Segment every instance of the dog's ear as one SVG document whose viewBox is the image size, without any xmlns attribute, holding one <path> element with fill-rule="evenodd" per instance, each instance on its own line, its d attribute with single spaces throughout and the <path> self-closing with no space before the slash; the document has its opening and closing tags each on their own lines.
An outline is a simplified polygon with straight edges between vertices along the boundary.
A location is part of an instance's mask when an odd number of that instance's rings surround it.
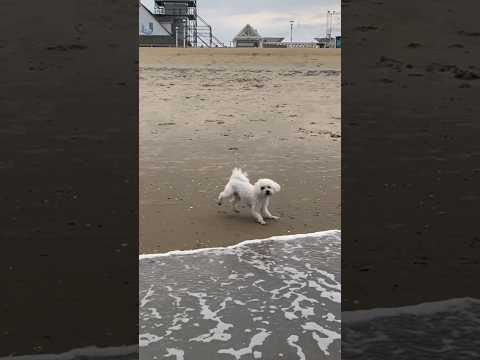
<svg viewBox="0 0 480 360">
<path fill-rule="evenodd" d="M 273 188 L 275 192 L 279 192 L 281 190 L 281 186 L 277 183 L 272 181 L 272 188 Z"/>
</svg>

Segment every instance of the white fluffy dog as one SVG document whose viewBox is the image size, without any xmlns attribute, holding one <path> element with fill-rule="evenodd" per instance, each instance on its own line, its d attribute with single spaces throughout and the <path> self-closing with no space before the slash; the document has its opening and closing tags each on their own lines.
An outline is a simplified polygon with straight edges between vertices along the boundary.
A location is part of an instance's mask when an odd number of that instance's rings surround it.
<svg viewBox="0 0 480 360">
<path fill-rule="evenodd" d="M 234 168 L 231 176 L 223 191 L 219 194 L 218 201 L 218 205 L 222 205 L 222 201 L 228 199 L 232 199 L 233 210 L 239 213 L 238 204 L 243 203 L 250 207 L 253 216 L 257 222 L 263 225 L 266 224 L 263 218 L 272 219 L 279 219 L 279 216 L 274 216 L 270 213 L 268 208 L 269 206 L 271 195 L 279 192 L 281 188 L 279 184 L 270 179 L 259 179 L 253 186 L 249 181 L 247 173 L 238 168 Z"/>
</svg>

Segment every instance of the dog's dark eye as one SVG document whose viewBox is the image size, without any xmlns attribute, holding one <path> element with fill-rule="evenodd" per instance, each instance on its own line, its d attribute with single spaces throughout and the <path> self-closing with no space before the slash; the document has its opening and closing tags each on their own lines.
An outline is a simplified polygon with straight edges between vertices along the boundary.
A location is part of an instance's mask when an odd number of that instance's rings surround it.
<svg viewBox="0 0 480 360">
<path fill-rule="evenodd" d="M 270 189 L 272 187 L 268 186 L 266 187 Z"/>
<path fill-rule="evenodd" d="M 262 185 L 261 190 L 264 190 L 266 188 L 263 186 Z"/>
</svg>

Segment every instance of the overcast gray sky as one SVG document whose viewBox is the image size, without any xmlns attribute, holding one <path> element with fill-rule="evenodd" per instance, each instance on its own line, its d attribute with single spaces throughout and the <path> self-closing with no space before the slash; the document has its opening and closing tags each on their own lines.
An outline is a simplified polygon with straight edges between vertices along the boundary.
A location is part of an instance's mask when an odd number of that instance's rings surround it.
<svg viewBox="0 0 480 360">
<path fill-rule="evenodd" d="M 261 36 L 280 36 L 289 39 L 290 33 L 290 27 L 289 20 L 295 20 L 293 35 L 293 41 L 312 41 L 314 37 L 325 37 L 327 10 L 336 10 L 339 15 L 335 15 L 334 28 L 334 34 L 340 34 L 341 23 L 340 17 L 340 0 L 211 0 L 197 0 L 198 13 L 213 27 L 214 34 L 227 45 L 239 31 L 248 23 L 258 30 Z M 153 0 L 141 0 L 147 8 L 153 8 Z"/>
</svg>

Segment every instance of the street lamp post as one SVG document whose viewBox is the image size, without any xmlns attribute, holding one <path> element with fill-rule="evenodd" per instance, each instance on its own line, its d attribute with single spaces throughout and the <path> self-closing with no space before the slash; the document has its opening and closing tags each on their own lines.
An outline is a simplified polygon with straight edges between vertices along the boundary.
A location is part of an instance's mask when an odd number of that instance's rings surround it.
<svg viewBox="0 0 480 360">
<path fill-rule="evenodd" d="M 179 26 L 177 26 L 175 27 L 176 33 L 175 31 L 176 42 L 176 46 L 178 49 L 179 45 Z"/>
<path fill-rule="evenodd" d="M 294 20 L 290 20 L 290 43 L 294 42 L 293 41 L 293 28 Z"/>
<path fill-rule="evenodd" d="M 183 24 L 183 48 L 186 48 L 186 43 L 187 31 L 186 20 Z"/>
<path fill-rule="evenodd" d="M 336 12 L 335 10 L 329 10 L 328 9 L 327 14 L 326 34 L 328 41 L 328 47 L 332 47 L 332 42 L 333 22 L 333 18 Z"/>
</svg>

